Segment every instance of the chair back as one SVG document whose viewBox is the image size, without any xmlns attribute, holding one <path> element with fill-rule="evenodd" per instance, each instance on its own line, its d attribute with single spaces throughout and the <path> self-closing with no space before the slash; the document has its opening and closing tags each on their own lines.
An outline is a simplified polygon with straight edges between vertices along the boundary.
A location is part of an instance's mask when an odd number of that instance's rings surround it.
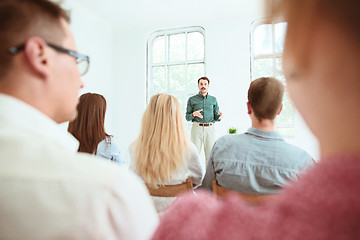
<svg viewBox="0 0 360 240">
<path fill-rule="evenodd" d="M 268 195 L 252 194 L 242 193 L 230 190 L 218 185 L 216 179 L 213 179 L 212 184 L 213 189 L 213 193 L 218 197 L 223 199 L 227 194 L 232 193 L 238 195 L 246 200 L 249 204 L 253 205 L 257 205 L 267 200 L 276 196 L 277 195 Z"/>
<path fill-rule="evenodd" d="M 174 197 L 185 191 L 189 190 L 193 190 L 192 178 L 188 178 L 186 181 L 180 184 L 174 185 L 160 185 L 155 188 L 152 187 L 147 184 L 146 185 L 151 196 L 164 197 Z"/>
</svg>

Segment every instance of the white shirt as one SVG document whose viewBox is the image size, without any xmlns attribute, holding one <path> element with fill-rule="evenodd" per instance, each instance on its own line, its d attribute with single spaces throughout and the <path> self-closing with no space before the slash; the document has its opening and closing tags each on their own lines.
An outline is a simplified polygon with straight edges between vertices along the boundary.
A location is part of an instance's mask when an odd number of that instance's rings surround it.
<svg viewBox="0 0 360 240">
<path fill-rule="evenodd" d="M 139 178 L 117 164 L 105 161 L 87 154 L 77 153 L 78 144 L 76 140 L 56 123 L 34 108 L 14 98 L 0 93 L 0 239 L 146 239 L 150 239 L 158 223 L 158 217 L 145 187 Z"/>
</svg>

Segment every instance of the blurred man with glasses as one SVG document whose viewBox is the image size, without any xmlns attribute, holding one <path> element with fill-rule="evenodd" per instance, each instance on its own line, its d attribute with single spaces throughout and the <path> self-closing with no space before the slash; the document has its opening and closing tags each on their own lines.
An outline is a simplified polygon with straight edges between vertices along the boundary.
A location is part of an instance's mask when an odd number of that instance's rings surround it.
<svg viewBox="0 0 360 240">
<path fill-rule="evenodd" d="M 137 177 L 116 165 L 99 160 L 90 155 L 77 153 L 78 143 L 71 135 L 57 125 L 75 118 L 79 91 L 84 86 L 80 76 L 86 73 L 89 67 L 89 57 L 77 52 L 75 42 L 69 27 L 70 18 L 65 11 L 56 4 L 48 0 L 1 0 L 0 5 L 0 159 L 0 239 L 149 239 L 159 221 L 145 187 Z"/>
</svg>

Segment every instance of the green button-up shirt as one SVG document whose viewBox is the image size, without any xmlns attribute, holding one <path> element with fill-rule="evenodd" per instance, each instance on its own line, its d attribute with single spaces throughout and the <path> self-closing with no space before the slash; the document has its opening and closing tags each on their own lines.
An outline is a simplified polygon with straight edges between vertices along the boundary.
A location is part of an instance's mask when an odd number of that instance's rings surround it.
<svg viewBox="0 0 360 240">
<path fill-rule="evenodd" d="M 207 94 L 205 97 L 199 93 L 199 94 L 193 96 L 188 99 L 186 113 L 186 120 L 188 121 L 204 123 L 213 123 L 216 121 L 220 121 L 219 118 L 220 117 L 218 104 L 216 98 Z M 203 118 L 195 117 L 191 114 L 195 111 L 199 110 L 202 109 L 204 110 L 200 112 L 203 116 Z"/>
</svg>

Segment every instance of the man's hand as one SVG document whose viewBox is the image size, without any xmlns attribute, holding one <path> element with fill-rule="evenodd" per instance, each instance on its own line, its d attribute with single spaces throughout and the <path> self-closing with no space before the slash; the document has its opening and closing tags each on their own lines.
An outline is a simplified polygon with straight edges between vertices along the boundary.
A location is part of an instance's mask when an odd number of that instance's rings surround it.
<svg viewBox="0 0 360 240">
<path fill-rule="evenodd" d="M 222 112 L 219 111 L 220 117 L 218 118 L 219 120 L 222 119 L 223 116 Z"/>
<path fill-rule="evenodd" d="M 202 119 L 203 117 L 203 116 L 200 112 L 204 109 L 200 109 L 200 110 L 195 111 L 191 114 L 195 117 L 198 117 Z"/>
</svg>

